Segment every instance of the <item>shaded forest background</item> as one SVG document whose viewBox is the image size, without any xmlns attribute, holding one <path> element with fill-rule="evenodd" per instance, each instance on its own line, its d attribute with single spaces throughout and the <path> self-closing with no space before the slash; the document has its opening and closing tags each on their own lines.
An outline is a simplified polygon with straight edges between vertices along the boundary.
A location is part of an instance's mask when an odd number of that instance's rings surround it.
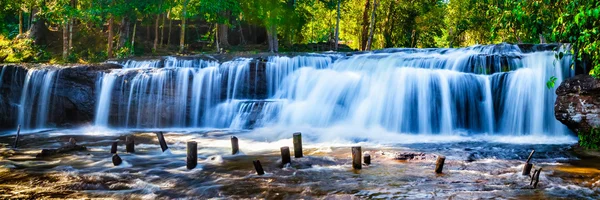
<svg viewBox="0 0 600 200">
<path fill-rule="evenodd" d="M 24 62 L 77 63 L 99 62 L 111 58 L 123 58 L 133 56 L 242 51 L 259 52 L 353 50 L 366 50 L 397 47 L 427 48 L 432 47 L 462 47 L 476 44 L 513 43 L 572 43 L 571 53 L 575 54 L 577 59 L 586 61 L 599 69 L 600 1 L 590 0 L 360 0 L 102 0 L 0 0 L 0 62 Z"/>
</svg>

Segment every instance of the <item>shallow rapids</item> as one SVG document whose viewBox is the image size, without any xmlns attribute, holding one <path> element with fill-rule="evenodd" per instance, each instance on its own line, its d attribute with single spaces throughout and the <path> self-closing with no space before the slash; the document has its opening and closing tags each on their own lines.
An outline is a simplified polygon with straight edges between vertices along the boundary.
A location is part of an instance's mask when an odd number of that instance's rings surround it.
<svg viewBox="0 0 600 200">
<path fill-rule="evenodd" d="M 167 198 L 265 198 L 269 199 L 328 198 L 393 198 L 407 198 L 412 199 L 435 198 L 470 199 L 481 198 L 538 199 L 558 198 L 577 199 L 600 199 L 600 167 L 598 159 L 583 158 L 570 150 L 571 139 L 559 144 L 512 144 L 500 141 L 494 142 L 480 140 L 440 142 L 436 141 L 396 144 L 373 143 L 367 140 L 362 141 L 334 140 L 327 142 L 318 141 L 311 132 L 303 134 L 305 158 L 292 158 L 292 165 L 281 168 L 280 163 L 279 146 L 293 146 L 291 136 L 274 139 L 261 138 L 257 132 L 265 130 L 235 132 L 218 130 L 173 131 L 164 133 L 170 150 L 162 153 L 155 134 L 147 131 L 120 131 L 86 129 L 54 130 L 24 134 L 16 151 L 7 147 L 14 141 L 12 135 L 0 137 L 1 152 L 0 161 L 0 193 L 17 198 L 140 198 L 144 199 Z M 398 152 L 421 152 L 427 155 L 446 155 L 446 162 L 443 175 L 436 175 L 433 171 L 436 159 L 403 161 L 395 160 L 392 155 Z M 74 152 L 45 159 L 35 159 L 35 155 L 43 148 L 57 148 L 66 143 L 72 137 L 81 145 L 87 146 L 88 151 Z M 536 168 L 543 167 L 537 190 L 528 188 L 530 178 L 521 174 L 522 166 L 532 148 L 536 150 L 533 159 Z M 372 156 L 372 164 L 358 171 L 352 169 L 350 148 L 354 145 L 359 145 Z M 190 171 L 186 169 L 186 141 L 198 141 L 198 166 Z M 111 163 L 110 144 L 114 141 L 119 141 L 118 152 L 124 162 L 116 167 Z M 126 135 L 134 135 L 136 143 L 136 154 L 125 153 L 124 139 Z M 234 135 L 240 138 L 240 155 L 231 155 L 229 138 Z M 257 176 L 251 162 L 256 159 L 260 160 L 266 172 L 263 176 Z"/>
</svg>

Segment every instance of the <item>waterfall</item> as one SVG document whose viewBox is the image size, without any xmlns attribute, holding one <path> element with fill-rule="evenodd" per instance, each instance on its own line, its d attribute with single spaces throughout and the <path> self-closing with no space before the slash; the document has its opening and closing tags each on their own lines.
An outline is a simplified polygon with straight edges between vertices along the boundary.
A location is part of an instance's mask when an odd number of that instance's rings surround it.
<svg viewBox="0 0 600 200">
<path fill-rule="evenodd" d="M 44 68 L 42 69 L 31 69 L 27 71 L 25 81 L 21 95 L 20 104 L 18 114 L 18 122 L 22 127 L 24 129 L 32 129 L 43 128 L 48 125 L 48 117 L 51 107 L 52 98 L 51 100 L 52 90 L 59 70 L 55 69 Z"/>
<path fill-rule="evenodd" d="M 566 128 L 554 119 L 553 106 L 555 98 L 554 89 L 547 89 L 545 82 L 555 75 L 558 84 L 574 72 L 570 69 L 570 56 L 555 61 L 555 51 L 536 49 L 521 50 L 517 45 L 502 44 L 453 49 L 419 49 L 397 48 L 345 55 L 341 54 L 309 54 L 294 56 L 271 56 L 267 58 L 240 58 L 221 63 L 210 59 L 195 57 L 167 57 L 157 60 L 122 62 L 123 69 L 114 70 L 104 75 L 98 86 L 101 92 L 98 98 L 96 125 L 132 128 L 202 127 L 238 129 L 265 127 L 305 127 L 324 128 L 340 126 L 358 130 L 384 130 L 390 132 L 410 134 L 473 134 L 496 135 L 561 135 L 567 132 Z"/>
</svg>

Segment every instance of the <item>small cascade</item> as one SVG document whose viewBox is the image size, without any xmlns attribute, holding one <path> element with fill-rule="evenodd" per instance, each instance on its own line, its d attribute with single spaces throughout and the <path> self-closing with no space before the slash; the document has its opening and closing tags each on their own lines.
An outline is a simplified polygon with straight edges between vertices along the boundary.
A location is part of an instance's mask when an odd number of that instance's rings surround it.
<svg viewBox="0 0 600 200">
<path fill-rule="evenodd" d="M 98 87 L 101 89 L 97 107 L 96 126 L 111 126 L 129 128 L 193 127 L 201 127 L 205 112 L 220 102 L 222 97 L 232 100 L 241 96 L 248 80 L 247 74 L 251 59 L 238 59 L 220 64 L 216 62 L 197 59 L 191 59 L 179 60 L 173 57 L 166 57 L 164 63 L 164 67 L 152 68 L 130 68 L 125 65 L 123 69 L 113 70 L 102 78 Z M 114 102 L 127 102 L 113 106 Z M 125 64 L 132 64 L 128 60 Z"/>
<path fill-rule="evenodd" d="M 21 95 L 18 117 L 18 124 L 20 124 L 23 129 L 34 129 L 45 128 L 48 124 L 48 116 L 51 109 L 52 101 L 51 97 L 53 90 L 53 86 L 60 70 L 52 68 L 43 68 L 41 69 L 32 69 L 28 70 Z"/>
<path fill-rule="evenodd" d="M 273 56 L 269 57 L 266 67 L 267 84 L 268 96 L 272 97 L 279 88 L 282 80 L 287 77 L 295 71 L 300 68 L 305 67 L 310 67 L 318 69 L 322 69 L 330 67 L 334 59 L 340 57 L 336 55 L 325 55 L 313 54 L 315 55 L 289 57 L 281 56 Z"/>
</svg>

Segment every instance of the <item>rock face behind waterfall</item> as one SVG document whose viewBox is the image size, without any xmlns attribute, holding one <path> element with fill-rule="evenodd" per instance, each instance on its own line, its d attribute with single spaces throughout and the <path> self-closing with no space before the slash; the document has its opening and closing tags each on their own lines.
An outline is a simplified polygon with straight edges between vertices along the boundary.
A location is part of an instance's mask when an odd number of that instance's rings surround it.
<svg viewBox="0 0 600 200">
<path fill-rule="evenodd" d="M 579 75 L 563 82 L 556 90 L 557 98 L 555 105 L 555 117 L 577 134 L 585 134 L 590 132 L 591 128 L 600 128 L 600 80 L 594 78 L 588 75 Z"/>
<path fill-rule="evenodd" d="M 60 70 L 54 87 L 51 117 L 49 118 L 49 122 L 59 126 L 65 126 L 89 123 L 93 120 L 95 112 L 96 100 L 96 81 L 100 73 L 98 72 L 114 68 L 119 68 L 119 65 L 105 64 L 107 65 L 91 66 L 83 66 L 67 68 Z"/>
<path fill-rule="evenodd" d="M 101 65 L 73 66 L 56 68 L 53 66 L 42 66 L 0 65 L 0 129 L 14 129 L 18 123 L 18 117 L 20 105 L 23 97 L 24 87 L 28 73 L 31 70 L 48 68 L 57 71 L 51 85 L 47 89 L 49 92 L 49 109 L 46 123 L 47 127 L 65 127 L 83 124 L 93 121 L 96 103 L 96 82 L 100 73 L 109 69 L 120 68 L 120 65 L 108 64 Z M 23 114 L 35 121 L 38 115 L 39 109 L 35 108 Z M 34 108 L 40 104 L 39 94 L 44 91 L 38 90 L 32 98 L 31 104 Z M 22 126 L 24 129 L 28 126 Z"/>
</svg>

